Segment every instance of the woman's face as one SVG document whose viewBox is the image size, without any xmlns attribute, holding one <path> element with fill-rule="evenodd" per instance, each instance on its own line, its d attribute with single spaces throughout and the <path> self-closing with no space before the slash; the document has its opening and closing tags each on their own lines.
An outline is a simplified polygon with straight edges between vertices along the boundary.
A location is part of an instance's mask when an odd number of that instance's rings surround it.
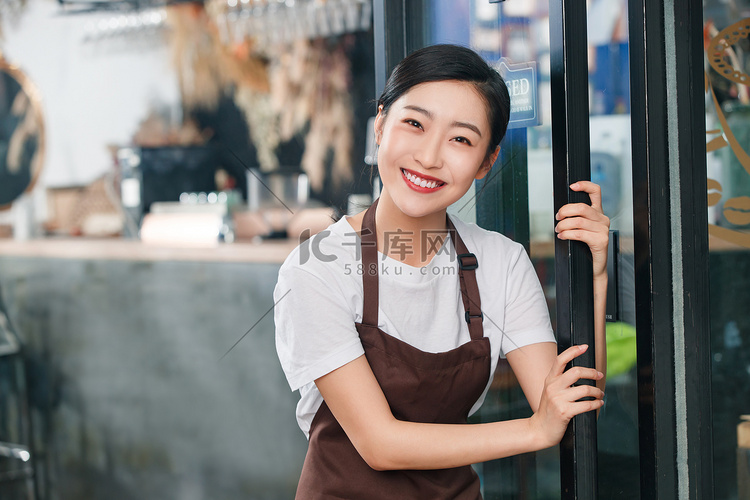
<svg viewBox="0 0 750 500">
<path fill-rule="evenodd" d="M 463 196 L 472 185 L 474 179 L 482 178 L 492 166 L 499 150 L 486 159 L 490 136 L 490 129 L 486 104 L 471 84 L 457 81 L 441 81 L 421 84 L 414 87 L 394 102 L 386 115 L 379 111 L 375 124 L 376 140 L 379 145 L 378 168 L 385 191 L 403 213 L 411 217 L 420 217 L 444 210 Z"/>
</svg>

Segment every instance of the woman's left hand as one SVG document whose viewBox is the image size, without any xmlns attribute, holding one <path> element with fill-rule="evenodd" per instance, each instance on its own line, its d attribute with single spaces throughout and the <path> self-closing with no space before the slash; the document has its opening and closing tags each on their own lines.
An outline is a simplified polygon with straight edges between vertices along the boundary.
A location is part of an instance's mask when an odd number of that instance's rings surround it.
<svg viewBox="0 0 750 500">
<path fill-rule="evenodd" d="M 558 238 L 566 240 L 575 240 L 584 242 L 589 246 L 593 259 L 593 274 L 595 278 L 602 275 L 606 275 L 607 269 L 607 256 L 610 220 L 603 214 L 601 199 L 601 189 L 599 185 L 589 181 L 579 181 L 570 186 L 570 190 L 586 192 L 590 197 L 591 205 L 583 203 L 571 203 L 563 206 L 556 215 L 557 224 L 555 229 Z"/>
</svg>

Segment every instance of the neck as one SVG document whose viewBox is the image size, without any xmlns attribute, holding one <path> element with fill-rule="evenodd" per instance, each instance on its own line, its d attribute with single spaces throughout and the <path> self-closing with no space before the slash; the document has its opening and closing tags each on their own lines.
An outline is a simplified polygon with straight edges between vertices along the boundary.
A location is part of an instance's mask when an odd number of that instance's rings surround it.
<svg viewBox="0 0 750 500">
<path fill-rule="evenodd" d="M 447 230 L 446 209 L 420 217 L 412 217 L 405 214 L 398 208 L 390 197 L 387 191 L 383 191 L 378 202 L 376 217 L 376 223 L 378 235 L 378 248 L 384 253 L 395 259 L 414 266 L 422 266 L 428 264 L 441 246 Z M 440 242 L 435 244 L 436 238 L 440 238 Z"/>
</svg>

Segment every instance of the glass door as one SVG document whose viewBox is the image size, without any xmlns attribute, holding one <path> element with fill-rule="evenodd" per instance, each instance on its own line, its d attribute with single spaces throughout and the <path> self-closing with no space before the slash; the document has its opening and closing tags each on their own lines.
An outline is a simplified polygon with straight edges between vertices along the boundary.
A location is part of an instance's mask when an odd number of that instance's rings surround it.
<svg viewBox="0 0 750 500">
<path fill-rule="evenodd" d="M 591 333 L 591 299 L 584 251 L 555 242 L 553 229 L 555 208 L 572 200 L 567 183 L 589 177 L 603 187 L 604 210 L 612 224 L 607 339 L 608 375 L 605 405 L 597 418 L 576 418 L 559 449 L 477 465 L 486 499 L 599 498 L 701 500 L 714 497 L 728 500 L 747 497 L 750 432 L 747 420 L 747 343 L 742 254 L 748 247 L 748 199 L 743 178 L 750 171 L 746 133 L 748 95 L 747 62 L 750 7 L 747 0 L 707 1 L 695 0 L 656 2 L 650 0 L 378 0 L 374 2 L 377 86 L 380 90 L 393 64 L 418 47 L 439 42 L 470 46 L 507 73 L 516 120 L 502 144 L 503 153 L 488 177 L 452 209 L 461 217 L 514 238 L 527 247 L 547 297 L 560 346 L 585 341 Z M 507 364 L 498 369 L 491 394 L 474 419 L 481 421 L 527 416 L 531 413 Z M 709 323 L 709 232 L 711 236 L 711 317 Z M 706 46 L 708 74 L 702 72 Z"/>
<path fill-rule="evenodd" d="M 545 292 L 555 329 L 556 290 L 554 258 L 554 213 L 550 87 L 549 10 L 547 1 L 534 1 L 495 3 L 471 0 L 443 1 L 431 2 L 429 17 L 429 43 L 452 43 L 471 47 L 502 72 L 510 85 L 512 115 L 508 133 L 501 145 L 501 156 L 485 179 L 477 182 L 475 191 L 456 204 L 454 213 L 487 229 L 498 231 L 523 244 L 529 252 Z M 478 464 L 476 468 L 482 480 L 484 499 L 560 499 L 560 452 L 554 449 Z M 475 422 L 505 420 L 531 416 L 531 410 L 509 365 L 502 359 L 496 371 L 492 388 L 479 412 L 472 417 Z"/>
<path fill-rule="evenodd" d="M 750 157 L 750 79 L 747 72 L 750 67 L 750 2 L 744 1 L 730 3 L 708 0 L 704 4 L 706 95 L 706 119 L 707 169 L 710 293 L 710 307 L 713 438 L 713 455 L 715 483 L 713 494 L 716 500 L 750 499 L 750 317 L 746 307 L 750 294 L 747 278 L 750 267 Z"/>
<path fill-rule="evenodd" d="M 512 96 L 511 125 L 501 147 L 501 155 L 490 173 L 449 211 L 487 229 L 498 231 L 523 244 L 528 250 L 546 296 L 555 330 L 563 328 L 557 324 L 558 293 L 571 286 L 556 279 L 554 226 L 556 176 L 565 181 L 566 167 L 553 167 L 555 148 L 565 156 L 566 142 L 553 139 L 553 100 L 563 92 L 564 83 L 551 74 L 550 26 L 563 26 L 563 13 L 547 0 L 506 1 L 500 4 L 482 0 L 384 1 L 375 3 L 376 44 L 380 17 L 383 48 L 380 57 L 381 78 L 402 56 L 426 44 L 451 43 L 471 47 L 504 74 Z M 579 491 L 570 491 L 567 476 L 581 462 L 574 434 L 559 448 L 476 465 L 485 499 L 533 499 L 586 498 L 581 488 L 594 495 L 598 486 L 601 498 L 639 498 L 637 377 L 633 279 L 633 212 L 630 161 L 630 141 L 627 7 L 624 1 L 592 1 L 588 6 L 589 30 L 581 30 L 583 53 L 583 87 L 578 89 L 591 113 L 583 115 L 592 181 L 602 185 L 605 212 L 612 220 L 611 290 L 607 334 L 609 365 L 607 401 L 597 421 L 592 418 L 594 437 L 598 426 L 598 461 L 595 440 L 590 455 L 594 458 L 583 475 L 590 484 L 577 486 Z M 527 417 L 532 413 L 508 364 L 501 360 L 490 392 L 481 410 L 471 418 L 477 422 Z M 565 291 L 565 307 L 574 307 Z"/>
</svg>

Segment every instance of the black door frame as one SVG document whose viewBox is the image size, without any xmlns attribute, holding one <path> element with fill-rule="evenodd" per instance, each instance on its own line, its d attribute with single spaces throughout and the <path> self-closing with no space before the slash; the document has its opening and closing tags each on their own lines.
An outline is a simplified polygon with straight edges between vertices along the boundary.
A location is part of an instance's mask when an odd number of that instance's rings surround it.
<svg viewBox="0 0 750 500">
<path fill-rule="evenodd" d="M 587 30 L 581 28 L 587 25 L 587 9 L 585 0 L 549 0 L 550 28 L 550 73 L 551 93 L 554 207 L 556 212 L 567 203 L 590 203 L 587 194 L 573 191 L 568 187 L 574 182 L 591 179 L 590 154 L 588 51 Z M 555 271 L 558 350 L 561 352 L 573 345 L 589 345 L 588 350 L 572 362 L 574 366 L 595 367 L 595 343 L 593 277 L 590 251 L 585 243 L 560 240 L 555 238 Z M 596 412 L 588 412 L 573 418 L 560 444 L 561 497 L 565 499 L 596 500 L 598 496 L 598 468 Z M 593 385 L 593 380 L 581 382 Z"/>
<path fill-rule="evenodd" d="M 425 30 L 423 20 L 428 8 L 427 4 L 428 0 L 373 0 L 373 23 L 375 52 L 376 99 L 382 94 L 387 78 L 397 63 L 413 51 L 426 45 L 429 39 L 429 33 Z"/>
<path fill-rule="evenodd" d="M 641 499 L 705 500 L 713 498 L 713 479 L 708 288 L 708 238 L 706 184 L 705 111 L 703 93 L 702 0 L 628 0 L 630 48 L 631 112 L 634 209 L 634 242 L 641 489 Z M 550 0 L 551 68 L 553 115 L 553 165 L 556 209 L 564 203 L 582 200 L 566 187 L 575 180 L 590 178 L 590 160 L 586 42 L 586 10 L 584 0 Z M 556 243 L 556 265 L 558 333 L 561 348 L 574 343 L 587 343 L 593 348 L 593 294 L 586 246 Z M 423 19 L 427 9 L 426 0 L 373 0 L 377 96 L 381 93 L 387 76 L 398 61 L 428 41 Z M 596 423 L 593 415 L 576 418 L 561 446 L 562 499 L 596 499 Z M 581 361 L 592 367 L 594 349 L 588 349 L 592 357 Z"/>
<path fill-rule="evenodd" d="M 630 50 L 632 151 L 634 206 L 634 241 L 641 481 L 641 499 L 701 500 L 713 498 L 713 457 L 711 423 L 711 378 L 708 291 L 708 240 L 703 52 L 703 8 L 701 0 L 628 0 Z"/>
</svg>

